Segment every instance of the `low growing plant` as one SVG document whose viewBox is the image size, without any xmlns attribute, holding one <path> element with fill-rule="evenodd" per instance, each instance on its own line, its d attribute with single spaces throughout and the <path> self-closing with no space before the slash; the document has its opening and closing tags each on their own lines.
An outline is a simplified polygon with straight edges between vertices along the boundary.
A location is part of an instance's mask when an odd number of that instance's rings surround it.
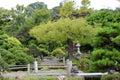
<svg viewBox="0 0 120 80">
<path fill-rule="evenodd" d="M 113 74 L 105 75 L 101 77 L 101 80 L 120 80 L 120 73 L 118 74 Z"/>
</svg>

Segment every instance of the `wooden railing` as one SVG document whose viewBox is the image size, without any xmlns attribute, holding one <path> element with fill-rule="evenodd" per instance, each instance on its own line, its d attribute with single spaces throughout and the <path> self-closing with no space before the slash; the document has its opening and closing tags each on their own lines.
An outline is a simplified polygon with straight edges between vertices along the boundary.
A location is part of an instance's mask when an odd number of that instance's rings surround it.
<svg viewBox="0 0 120 80">
<path fill-rule="evenodd" d="M 49 64 L 48 66 L 47 64 L 42 64 L 42 65 L 39 65 L 37 64 L 37 66 L 35 64 L 33 65 L 33 64 L 28 64 L 28 65 L 9 65 L 9 69 L 12 71 L 13 69 L 14 71 L 20 71 L 20 70 L 24 70 L 25 71 L 26 70 L 29 75 L 32 72 L 38 73 L 38 68 L 39 70 L 45 67 L 49 68 L 49 69 L 65 69 L 68 74 L 70 75 L 71 69 L 72 68 L 72 63 L 61 63 L 61 64 L 53 64 L 51 65 Z M 31 70 L 32 70 L 32 71 Z M 34 71 L 33 71 L 34 70 Z M 37 70 L 37 71 L 36 71 Z"/>
<path fill-rule="evenodd" d="M 64 64 L 58 64 L 60 65 L 56 64 L 58 65 L 38 65 L 38 68 L 41 68 L 46 67 L 50 69 L 53 69 L 51 68 L 56 69 L 58 68 L 59 69 L 64 69 L 68 67 Z M 9 65 L 9 70 L 19 70 L 26 69 L 27 71 L 28 65 Z M 34 67 L 34 65 L 30 65 L 30 68 L 33 69 Z"/>
<path fill-rule="evenodd" d="M 52 69 L 52 68 L 57 69 L 66 69 L 66 74 L 70 76 L 70 75 L 74 75 L 73 73 L 71 73 L 72 66 L 72 62 L 70 61 L 69 60 L 66 64 L 62 64 L 50 65 L 44 64 L 46 65 L 37 65 L 37 67 L 38 69 L 46 67 Z M 25 69 L 27 71 L 28 75 L 31 74 L 31 70 L 34 70 L 35 73 L 35 67 L 32 63 L 32 65 L 28 64 L 29 65 L 9 65 L 10 68 L 8 69 L 13 70 L 20 70 Z M 82 76 L 86 77 L 87 75 L 87 77 L 91 76 L 95 77 L 94 76 L 96 77 L 97 76 L 107 75 L 109 73 L 75 73 L 75 75 L 76 76 Z M 54 75 L 56 74 L 51 74 Z M 50 73 L 49 75 L 51 75 Z M 33 73 L 32 72 L 32 74 L 33 74 Z"/>
<path fill-rule="evenodd" d="M 27 65 L 9 65 L 9 69 L 12 70 L 18 70 L 27 69 Z"/>
</svg>

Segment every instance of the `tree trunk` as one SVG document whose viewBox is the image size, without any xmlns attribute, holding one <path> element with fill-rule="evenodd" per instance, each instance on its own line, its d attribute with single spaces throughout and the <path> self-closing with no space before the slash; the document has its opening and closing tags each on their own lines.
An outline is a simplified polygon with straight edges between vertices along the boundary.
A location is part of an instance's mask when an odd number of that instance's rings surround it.
<svg viewBox="0 0 120 80">
<path fill-rule="evenodd" d="M 68 54 L 69 60 L 71 60 L 73 56 L 73 41 L 71 39 L 67 39 L 68 49 Z"/>
</svg>

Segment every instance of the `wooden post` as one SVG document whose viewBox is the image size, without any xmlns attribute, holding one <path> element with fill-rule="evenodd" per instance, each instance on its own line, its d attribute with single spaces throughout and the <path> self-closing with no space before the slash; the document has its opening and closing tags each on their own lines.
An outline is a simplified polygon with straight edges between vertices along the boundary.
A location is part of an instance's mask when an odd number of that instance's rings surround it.
<svg viewBox="0 0 120 80">
<path fill-rule="evenodd" d="M 30 73 L 30 64 L 28 64 L 27 67 L 27 72 L 29 76 Z"/>
<path fill-rule="evenodd" d="M 65 63 L 65 57 L 63 57 L 63 63 Z"/>
<path fill-rule="evenodd" d="M 67 60 L 67 72 L 68 76 L 71 76 L 71 72 L 72 66 L 72 61 Z"/>
<path fill-rule="evenodd" d="M 36 59 L 34 62 L 34 69 L 35 73 L 38 73 L 38 65 Z"/>
</svg>

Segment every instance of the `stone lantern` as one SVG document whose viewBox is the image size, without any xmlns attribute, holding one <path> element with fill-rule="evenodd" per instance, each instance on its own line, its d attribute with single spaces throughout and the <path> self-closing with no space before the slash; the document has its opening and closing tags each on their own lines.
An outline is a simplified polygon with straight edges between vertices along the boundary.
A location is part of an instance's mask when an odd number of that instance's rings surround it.
<svg viewBox="0 0 120 80">
<path fill-rule="evenodd" d="M 76 45 L 77 49 L 77 53 L 81 54 L 80 50 L 80 46 L 81 46 L 78 42 Z"/>
</svg>

